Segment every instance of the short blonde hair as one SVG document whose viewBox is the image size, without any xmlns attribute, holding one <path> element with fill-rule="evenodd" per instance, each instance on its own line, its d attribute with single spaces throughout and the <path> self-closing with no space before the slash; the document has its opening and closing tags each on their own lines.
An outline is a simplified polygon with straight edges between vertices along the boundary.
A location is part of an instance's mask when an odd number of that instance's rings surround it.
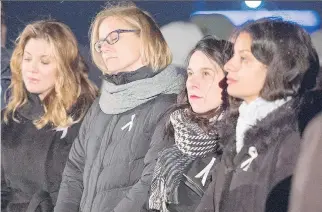
<svg viewBox="0 0 322 212">
<path fill-rule="evenodd" d="M 98 41 L 99 37 L 98 38 L 99 27 L 103 20 L 109 17 L 115 17 L 119 18 L 123 20 L 132 27 L 140 31 L 140 35 L 142 46 L 142 50 L 141 55 L 144 61 L 148 67 L 152 68 L 153 71 L 158 71 L 163 69 L 169 65 L 172 61 L 172 55 L 170 49 L 167 44 L 158 26 L 151 16 L 146 12 L 133 5 L 123 5 L 111 6 L 104 9 L 97 14 L 91 25 L 90 32 L 90 39 L 91 52 L 93 61 L 99 69 L 103 72 L 107 72 L 107 71 L 100 53 L 96 52 L 94 45 Z"/>
<path fill-rule="evenodd" d="M 91 83 L 88 78 L 88 69 L 79 53 L 77 41 L 74 35 L 68 26 L 60 22 L 52 20 L 37 21 L 31 24 L 27 25 L 18 38 L 17 37 L 16 45 L 11 58 L 10 65 L 12 76 L 10 87 L 11 91 L 9 102 L 4 114 L 4 121 L 6 124 L 10 113 L 14 121 L 19 122 L 15 117 L 15 111 L 27 103 L 27 92 L 22 78 L 21 65 L 25 46 L 30 39 L 44 39 L 52 47 L 54 56 L 57 62 L 57 79 L 51 92 L 44 98 L 43 102 L 45 114 L 37 120 L 34 121 L 35 126 L 39 129 L 50 123 L 55 127 L 64 127 L 72 125 L 72 123 L 77 122 L 84 116 L 89 106 L 93 101 L 97 94 L 97 87 Z M 77 114 L 68 114 L 75 103 L 77 103 Z"/>
</svg>

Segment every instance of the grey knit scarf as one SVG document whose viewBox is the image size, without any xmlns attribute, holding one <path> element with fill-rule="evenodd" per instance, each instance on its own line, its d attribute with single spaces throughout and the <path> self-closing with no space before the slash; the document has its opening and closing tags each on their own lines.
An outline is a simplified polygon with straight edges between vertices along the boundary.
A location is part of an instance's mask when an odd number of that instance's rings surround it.
<svg viewBox="0 0 322 212">
<path fill-rule="evenodd" d="M 116 85 L 110 82 L 104 80 L 102 86 L 101 95 L 99 100 L 99 104 L 102 111 L 107 114 L 119 114 L 125 112 L 134 108 L 157 97 L 160 94 L 179 94 L 184 87 L 185 80 L 184 75 L 180 74 L 178 68 L 170 64 L 167 68 L 161 71 L 153 77 L 135 81 L 126 84 Z"/>
<path fill-rule="evenodd" d="M 219 137 L 217 133 L 213 132 L 209 133 L 204 132 L 197 124 L 190 121 L 186 116 L 185 110 L 181 109 L 171 113 L 170 120 L 174 129 L 175 145 L 162 151 L 159 156 L 154 172 L 151 185 L 151 193 L 149 199 L 149 208 L 165 212 L 167 209 L 167 204 L 179 204 L 178 197 L 178 188 L 184 173 L 192 162 L 198 157 L 203 157 L 210 153 L 217 151 Z"/>
</svg>

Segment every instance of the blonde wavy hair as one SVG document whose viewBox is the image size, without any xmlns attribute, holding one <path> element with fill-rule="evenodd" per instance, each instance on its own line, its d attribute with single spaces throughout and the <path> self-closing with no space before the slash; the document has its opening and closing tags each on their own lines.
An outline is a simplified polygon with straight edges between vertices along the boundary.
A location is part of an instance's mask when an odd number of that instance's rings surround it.
<svg viewBox="0 0 322 212">
<path fill-rule="evenodd" d="M 53 50 L 53 54 L 57 63 L 57 78 L 54 87 L 46 97 L 42 101 L 45 113 L 38 119 L 34 121 L 34 125 L 39 129 L 43 128 L 46 124 L 51 124 L 55 127 L 66 127 L 80 121 L 95 98 L 97 94 L 97 89 L 88 78 L 88 68 L 80 54 L 78 48 L 78 44 L 74 35 L 68 26 L 60 22 L 52 20 L 43 20 L 28 24 L 16 40 L 16 46 L 11 57 L 10 66 L 12 75 L 10 87 L 11 93 L 8 104 L 4 112 L 4 121 L 6 124 L 11 116 L 14 121 L 19 122 L 15 116 L 16 111 L 28 102 L 27 93 L 22 77 L 21 66 L 25 46 L 30 39 L 43 39 L 49 43 Z"/>
<path fill-rule="evenodd" d="M 140 9 L 134 5 L 128 3 L 116 5 L 108 6 L 98 13 L 92 22 L 90 29 L 90 39 L 91 52 L 93 61 L 100 70 L 104 73 L 109 73 L 107 71 L 100 53 L 96 52 L 94 45 L 99 39 L 98 30 L 100 25 L 105 18 L 110 17 L 116 17 L 121 19 L 131 27 L 140 31 L 139 32 L 142 46 L 141 49 L 141 55 L 146 65 L 154 71 L 158 71 L 163 69 L 167 67 L 172 61 L 172 54 L 169 47 L 164 38 L 158 26 L 154 20 L 149 13 Z"/>
</svg>

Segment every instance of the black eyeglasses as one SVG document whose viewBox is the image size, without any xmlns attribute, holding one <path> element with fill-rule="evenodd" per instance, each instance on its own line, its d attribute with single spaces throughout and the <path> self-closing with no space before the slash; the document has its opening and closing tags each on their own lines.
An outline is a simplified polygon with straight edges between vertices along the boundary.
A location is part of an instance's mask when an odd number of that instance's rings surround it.
<svg viewBox="0 0 322 212">
<path fill-rule="evenodd" d="M 101 49 L 105 41 L 109 44 L 112 45 L 116 43 L 119 39 L 119 34 L 121 33 L 136 32 L 140 30 L 128 30 L 122 29 L 118 29 L 111 32 L 107 35 L 105 39 L 97 41 L 94 46 L 96 51 L 99 53 L 103 52 L 102 51 Z"/>
</svg>

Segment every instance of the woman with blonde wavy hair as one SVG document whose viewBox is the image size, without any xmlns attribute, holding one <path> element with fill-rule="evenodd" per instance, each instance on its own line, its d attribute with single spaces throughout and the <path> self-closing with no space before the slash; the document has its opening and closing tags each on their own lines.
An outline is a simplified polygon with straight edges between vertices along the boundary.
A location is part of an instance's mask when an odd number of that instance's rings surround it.
<svg viewBox="0 0 322 212">
<path fill-rule="evenodd" d="M 72 143 L 78 132 L 82 119 L 95 98 L 97 93 L 97 88 L 88 80 L 87 67 L 79 53 L 76 39 L 69 27 L 62 23 L 51 20 L 43 20 L 27 25 L 18 38 L 10 63 L 12 74 L 12 79 L 10 87 L 10 97 L 7 107 L 2 111 L 1 130 L 2 144 L 1 171 L 1 208 L 7 212 L 38 211 L 51 211 L 55 205 L 62 173 Z"/>
<path fill-rule="evenodd" d="M 147 210 L 148 193 L 158 153 L 169 143 L 170 139 L 164 137 L 164 129 L 168 118 L 167 113 L 168 107 L 175 103 L 177 95 L 184 87 L 184 77 L 175 67 L 171 65 L 172 55 L 157 25 L 149 14 L 132 5 L 119 5 L 107 8 L 98 13 L 91 26 L 91 47 L 93 60 L 104 74 L 101 94 L 87 114 L 81 127 L 79 135 L 73 145 L 64 171 L 55 211 L 60 212 L 68 212 L 79 211 L 88 212 L 109 211 L 122 212 Z"/>
</svg>

